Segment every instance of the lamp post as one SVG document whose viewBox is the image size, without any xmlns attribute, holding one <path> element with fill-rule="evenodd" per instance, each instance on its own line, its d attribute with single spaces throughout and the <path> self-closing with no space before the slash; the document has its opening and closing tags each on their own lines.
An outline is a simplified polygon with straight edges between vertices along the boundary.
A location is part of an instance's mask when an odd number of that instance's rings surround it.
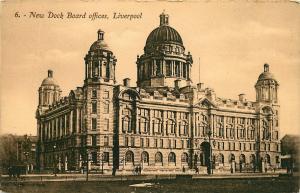
<svg viewBox="0 0 300 193">
<path fill-rule="evenodd" d="M 89 153 L 87 148 L 86 150 L 86 181 L 88 181 L 89 169 Z"/>
<path fill-rule="evenodd" d="M 55 156 L 56 145 L 54 145 L 53 148 L 53 152 L 54 156 L 53 154 L 54 158 L 53 165 L 54 163 L 53 168 L 54 172 L 54 176 L 57 176 L 56 171 L 56 154 Z"/>
<path fill-rule="evenodd" d="M 211 133 L 211 129 L 210 127 L 208 132 L 209 144 L 209 154 L 210 152 L 209 159 L 208 174 L 213 174 L 212 159 L 212 152 L 211 139 L 212 131 Z"/>
<path fill-rule="evenodd" d="M 104 153 L 102 153 L 101 156 L 101 174 L 103 174 L 104 158 Z"/>
<path fill-rule="evenodd" d="M 26 169 L 26 176 L 28 173 L 28 158 L 29 152 L 26 151 L 24 152 L 23 153 L 25 157 Z"/>
</svg>

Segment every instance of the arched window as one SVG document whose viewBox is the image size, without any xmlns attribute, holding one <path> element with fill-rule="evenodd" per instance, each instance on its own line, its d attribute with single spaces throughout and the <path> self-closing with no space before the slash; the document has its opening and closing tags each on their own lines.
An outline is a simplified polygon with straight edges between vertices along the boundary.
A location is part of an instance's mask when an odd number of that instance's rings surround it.
<svg viewBox="0 0 300 193">
<path fill-rule="evenodd" d="M 143 153 L 142 151 L 141 158 L 143 163 L 149 163 L 149 156 L 148 152 L 144 151 Z"/>
<path fill-rule="evenodd" d="M 188 163 L 189 159 L 188 154 L 184 152 L 181 157 L 181 162 L 184 163 Z"/>
<path fill-rule="evenodd" d="M 247 135 L 248 140 L 250 137 L 250 139 L 254 139 L 254 136 L 255 132 L 253 127 L 251 127 L 253 126 L 249 127 L 247 131 L 248 132 Z"/>
<path fill-rule="evenodd" d="M 255 156 L 256 155 L 252 154 L 250 156 L 250 163 L 254 164 L 255 162 Z"/>
<path fill-rule="evenodd" d="M 204 166 L 205 164 L 205 160 L 204 153 L 200 153 L 200 162 L 201 166 Z"/>
<path fill-rule="evenodd" d="M 218 124 L 217 126 L 218 132 L 219 137 L 224 137 L 224 128 L 222 124 Z"/>
<path fill-rule="evenodd" d="M 218 156 L 218 162 L 222 164 L 224 164 L 224 156 L 221 152 Z"/>
<path fill-rule="evenodd" d="M 239 158 L 240 163 L 246 163 L 246 158 L 244 154 L 241 154 Z"/>
<path fill-rule="evenodd" d="M 273 112 L 271 108 L 267 106 L 262 108 L 262 112 L 267 115 L 269 115 L 273 114 Z"/>
<path fill-rule="evenodd" d="M 269 139 L 270 135 L 269 131 L 269 127 L 267 121 L 264 120 L 263 123 L 263 139 Z"/>
<path fill-rule="evenodd" d="M 133 163 L 134 161 L 134 155 L 132 151 L 127 151 L 125 157 L 125 162 L 128 163 Z"/>
<path fill-rule="evenodd" d="M 237 129 L 238 134 L 238 138 L 242 138 L 241 139 L 245 138 L 245 130 L 243 126 L 239 125 Z"/>
<path fill-rule="evenodd" d="M 158 163 L 162 163 L 163 161 L 163 157 L 161 152 L 157 152 L 155 155 L 155 162 Z"/>
<path fill-rule="evenodd" d="M 162 133 L 162 130 L 161 127 L 162 129 L 161 124 L 162 124 L 160 119 L 156 119 L 154 120 L 153 121 L 153 127 L 154 133 Z"/>
<path fill-rule="evenodd" d="M 234 130 L 233 125 L 230 124 L 226 126 L 226 137 L 229 138 L 233 138 L 234 136 Z"/>
<path fill-rule="evenodd" d="M 174 152 L 171 152 L 168 157 L 169 164 L 170 163 L 176 163 L 176 156 Z"/>
<path fill-rule="evenodd" d="M 234 154 L 230 154 L 229 157 L 229 163 L 230 163 L 235 160 L 235 158 Z"/>
<path fill-rule="evenodd" d="M 175 134 L 175 122 L 171 120 L 168 120 L 166 124 L 166 126 L 168 133 Z"/>
<path fill-rule="evenodd" d="M 147 119 L 142 117 L 142 118 L 139 119 L 139 123 L 140 131 L 144 133 L 148 132 L 148 126 L 149 124 Z"/>
<path fill-rule="evenodd" d="M 187 135 L 188 133 L 188 125 L 186 121 L 182 121 L 181 123 L 180 121 L 179 128 L 180 126 L 179 130 L 181 135 Z"/>
<path fill-rule="evenodd" d="M 271 161 L 270 156 L 271 155 L 267 154 L 265 156 L 265 162 L 269 164 L 271 164 Z"/>
<path fill-rule="evenodd" d="M 126 132 L 131 132 L 131 121 L 130 117 L 127 116 L 123 118 L 122 121 L 122 128 L 123 132 L 128 131 Z"/>
</svg>

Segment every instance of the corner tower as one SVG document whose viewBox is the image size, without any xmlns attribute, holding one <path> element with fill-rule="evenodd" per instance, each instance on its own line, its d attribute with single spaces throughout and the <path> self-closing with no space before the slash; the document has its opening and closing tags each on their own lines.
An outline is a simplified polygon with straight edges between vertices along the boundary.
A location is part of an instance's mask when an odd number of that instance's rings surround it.
<svg viewBox="0 0 300 193">
<path fill-rule="evenodd" d="M 52 70 L 48 70 L 48 75 L 42 82 L 41 86 L 40 86 L 38 91 L 39 93 L 39 101 L 38 110 L 42 110 L 41 111 L 45 110 L 49 108 L 49 105 L 51 105 L 55 102 L 59 100 L 61 96 L 61 92 L 62 92 L 59 86 L 56 82 L 53 77 L 53 72 Z"/>
<path fill-rule="evenodd" d="M 115 83 L 116 79 L 115 75 L 115 71 L 116 59 L 112 52 L 104 40 L 104 31 L 103 31 L 99 29 L 97 33 L 97 39 L 91 46 L 89 50 L 84 59 L 85 61 L 85 84 L 96 82 L 104 82 Z"/>
<path fill-rule="evenodd" d="M 160 26 L 153 30 L 149 35 L 146 41 L 146 44 L 144 48 L 144 54 L 137 58 L 137 86 L 145 88 L 150 87 L 154 88 L 157 87 L 175 87 L 175 82 L 181 81 L 181 85 L 184 86 L 191 84 L 191 69 L 193 61 L 189 51 L 186 55 L 182 39 L 179 33 L 173 28 L 169 26 L 169 15 L 164 13 L 160 14 Z"/>
<path fill-rule="evenodd" d="M 273 74 L 269 72 L 269 64 L 264 64 L 264 70 L 260 75 L 257 81 L 255 86 L 256 92 L 256 101 L 259 102 L 274 104 L 277 104 L 278 102 L 278 89 L 279 85 Z"/>
</svg>

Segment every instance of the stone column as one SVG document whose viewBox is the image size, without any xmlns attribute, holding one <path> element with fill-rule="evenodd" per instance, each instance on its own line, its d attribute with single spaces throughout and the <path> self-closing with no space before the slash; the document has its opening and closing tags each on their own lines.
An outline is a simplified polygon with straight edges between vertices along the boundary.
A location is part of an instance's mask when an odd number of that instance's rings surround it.
<svg viewBox="0 0 300 193">
<path fill-rule="evenodd" d="M 70 129 L 70 132 L 73 133 L 73 110 L 71 110 L 70 113 L 70 120 L 68 121 L 70 121 L 69 125 Z"/>
<path fill-rule="evenodd" d="M 68 158 L 69 157 L 65 156 L 65 164 L 64 162 L 65 166 L 65 171 L 69 170 L 68 169 Z"/>
<path fill-rule="evenodd" d="M 61 171 L 61 157 L 59 155 L 58 162 L 58 170 Z"/>
<path fill-rule="evenodd" d="M 80 116 L 79 112 L 79 108 L 77 107 L 76 107 L 76 133 L 79 133 L 79 118 L 80 120 L 79 114 Z"/>
</svg>

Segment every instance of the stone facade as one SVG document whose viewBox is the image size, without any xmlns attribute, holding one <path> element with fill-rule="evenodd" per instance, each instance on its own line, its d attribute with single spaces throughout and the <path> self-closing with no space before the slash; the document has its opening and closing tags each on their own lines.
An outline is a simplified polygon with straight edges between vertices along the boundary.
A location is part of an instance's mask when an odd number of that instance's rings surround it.
<svg viewBox="0 0 300 193">
<path fill-rule="evenodd" d="M 248 101 L 243 93 L 237 100 L 218 97 L 213 89 L 206 88 L 200 83 L 193 85 L 191 79 L 191 73 L 193 60 L 190 52 L 186 53 L 181 37 L 175 29 L 169 26 L 169 15 L 162 13 L 160 17 L 160 26 L 152 31 L 147 39 L 143 55 L 137 57 L 137 87 L 130 86 L 130 78 L 124 79 L 124 85 L 116 84 L 115 69 L 117 61 L 112 51 L 104 41 L 104 31 L 98 30 L 98 38 L 92 45 L 85 58 L 85 78 L 83 86 L 71 91 L 69 96 L 61 98 L 61 90 L 53 78 L 53 72 L 49 71 L 48 76 L 43 82 L 39 90 L 40 95 L 39 104 L 36 115 L 37 120 L 39 165 L 41 169 L 49 169 L 56 167 L 62 170 L 78 170 L 87 164 L 90 169 L 119 170 L 131 170 L 136 166 L 141 166 L 144 171 L 180 171 L 183 167 L 192 169 L 197 167 L 204 170 L 211 160 L 214 170 L 229 170 L 235 164 L 237 168 L 255 167 L 260 168 L 264 166 L 273 167 L 279 163 L 280 146 L 279 135 L 279 120 L 278 83 L 274 77 L 269 71 L 269 65 L 265 63 L 264 68 L 255 85 L 257 96 L 255 101 Z"/>
</svg>

